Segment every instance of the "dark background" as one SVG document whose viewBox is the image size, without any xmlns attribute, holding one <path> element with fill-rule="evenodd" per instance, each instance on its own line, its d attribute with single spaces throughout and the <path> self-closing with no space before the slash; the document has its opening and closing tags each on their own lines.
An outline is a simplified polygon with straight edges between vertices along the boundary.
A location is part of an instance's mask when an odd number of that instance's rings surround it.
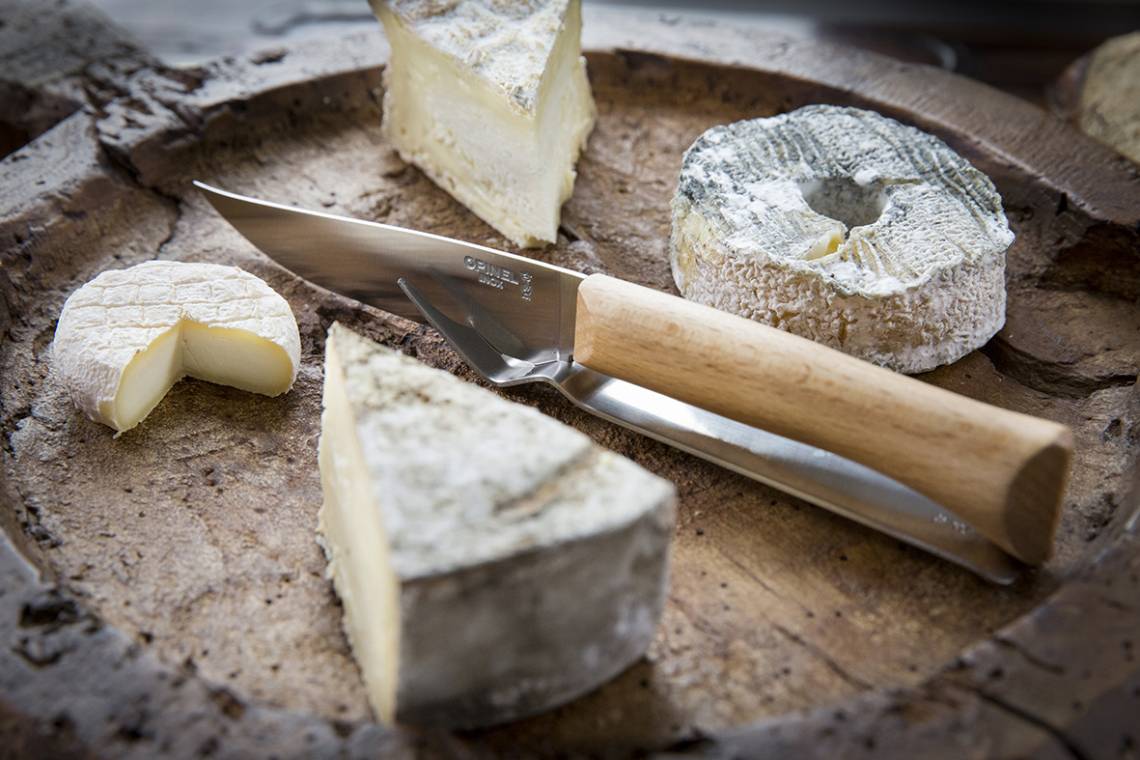
<svg viewBox="0 0 1140 760">
<path fill-rule="evenodd" d="M 908 61 L 938 65 L 981 80 L 1039 103 L 1044 101 L 1045 88 L 1068 64 L 1109 37 L 1140 29 L 1140 1 L 1090 0 L 1079 2 L 1051 0 L 943 2 L 796 0 L 709 0 L 702 2 L 678 0 L 585 0 L 587 24 L 590 5 L 630 6 L 652 12 L 714 18 L 735 23 L 759 23 L 790 35 L 823 37 L 874 50 Z M 166 62 L 185 66 L 223 55 L 233 55 L 309 38 L 378 29 L 365 0 L 198 0 L 191 2 L 143 0 L 92 0 L 95 4 Z"/>
</svg>

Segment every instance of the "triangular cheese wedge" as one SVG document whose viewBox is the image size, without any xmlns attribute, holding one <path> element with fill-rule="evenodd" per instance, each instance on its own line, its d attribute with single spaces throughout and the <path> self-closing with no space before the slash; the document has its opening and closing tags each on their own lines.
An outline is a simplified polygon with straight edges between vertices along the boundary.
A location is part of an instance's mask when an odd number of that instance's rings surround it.
<svg viewBox="0 0 1140 760">
<path fill-rule="evenodd" d="M 536 246 L 556 241 L 561 205 L 571 195 L 575 178 L 575 164 L 593 126 L 595 110 L 580 49 L 581 16 L 578 0 L 555 0 L 512 3 L 478 0 L 441 3 L 422 0 L 371 0 L 392 48 L 384 74 L 384 132 L 405 160 L 412 163 L 489 224 L 520 246 Z"/>
<path fill-rule="evenodd" d="M 548 709 L 592 689 L 630 665 L 649 645 L 663 605 L 675 499 L 673 486 L 552 418 L 378 345 L 334 324 L 326 344 L 324 403 L 319 457 L 324 497 L 319 527 L 335 588 L 343 603 L 345 627 L 379 721 L 476 728 Z"/>
</svg>

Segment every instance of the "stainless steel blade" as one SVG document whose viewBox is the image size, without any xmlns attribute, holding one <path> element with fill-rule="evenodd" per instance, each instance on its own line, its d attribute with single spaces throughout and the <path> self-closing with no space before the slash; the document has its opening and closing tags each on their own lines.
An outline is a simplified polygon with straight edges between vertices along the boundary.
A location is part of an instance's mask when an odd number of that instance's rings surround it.
<svg viewBox="0 0 1140 760">
<path fill-rule="evenodd" d="M 423 322 L 421 314 L 407 299 L 396 283 L 401 277 L 415 276 L 417 284 L 439 303 L 453 302 L 449 289 L 461 289 L 464 296 L 501 324 L 509 325 L 524 359 L 539 361 L 567 359 L 572 355 L 577 285 L 585 278 L 578 273 L 493 249 L 419 231 L 287 206 L 232 193 L 195 181 L 215 209 L 262 252 L 297 275 L 324 288 L 405 317 Z"/>
</svg>

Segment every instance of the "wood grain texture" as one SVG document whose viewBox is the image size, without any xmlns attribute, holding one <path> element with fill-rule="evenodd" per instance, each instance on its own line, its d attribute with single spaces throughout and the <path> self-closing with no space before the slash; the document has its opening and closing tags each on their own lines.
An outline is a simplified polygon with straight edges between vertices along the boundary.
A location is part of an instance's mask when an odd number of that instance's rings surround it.
<svg viewBox="0 0 1140 760">
<path fill-rule="evenodd" d="M 579 285 L 574 358 L 586 366 L 760 428 L 831 451 L 885 473 L 932 498 L 1007 551 L 1030 564 L 1039 565 L 1050 557 L 1072 453 L 1072 434 L 1065 426 L 981 403 L 882 368 L 792 334 L 759 323 L 597 273 Z"/>
<path fill-rule="evenodd" d="M 49 10 L 45 24 L 44 8 L 10 0 L 0 0 L 0 59 L 5 63 L 0 70 L 0 101 L 5 105 L 0 111 L 0 158 L 40 135 L 69 115 L 82 108 L 88 91 L 99 88 L 112 71 L 117 75 L 153 66 L 157 62 L 93 6 L 82 4 L 58 4 Z"/>
<path fill-rule="evenodd" d="M 1067 125 L 1031 103 L 938 68 L 905 64 L 887 57 L 807 37 L 794 38 L 744 25 L 713 25 L 702 29 L 700 24 L 671 23 L 670 17 L 642 16 L 637 24 L 612 9 L 595 7 L 584 13 L 584 46 L 594 49 L 627 50 L 644 65 L 652 66 L 652 54 L 761 71 L 775 79 L 772 99 L 786 98 L 782 111 L 815 101 L 870 108 L 936 134 L 994 179 L 1015 175 L 1044 182 L 1098 219 L 1127 226 L 1140 222 L 1140 212 L 1134 200 L 1140 169 L 1090 138 L 1076 135 Z"/>
<path fill-rule="evenodd" d="M 557 245 L 536 256 L 587 273 L 599 271 L 669 292 L 668 207 L 683 149 L 709 125 L 822 101 L 873 107 L 938 133 L 996 179 L 1018 238 L 1009 252 L 1010 324 L 988 347 L 921 379 L 967 396 L 1068 425 L 1075 435 L 1074 466 L 1052 561 L 1010 589 L 994 588 L 949 565 L 798 501 L 580 413 L 552 391 L 521 389 L 508 392 L 679 484 L 680 500 L 670 599 L 648 658 L 597 692 L 546 715 L 480 733 L 444 737 L 372 724 L 312 535 L 319 495 L 314 458 L 323 330 L 335 320 L 471 380 L 472 375 L 431 331 L 311 287 L 271 264 L 219 221 L 188 186 L 193 177 L 285 202 L 422 228 L 500 247 L 504 241 L 390 151 L 379 131 L 380 35 L 178 71 L 120 72 L 90 88 L 91 105 L 0 164 L 0 412 L 3 522 L 35 564 L 1 543 L 0 732 L 17 747 L 127 757 L 202 754 L 365 757 L 388 751 L 430 755 L 613 752 L 665 749 L 706 754 L 957 756 L 1067 751 L 1101 754 L 1130 740 L 1138 673 L 1128 632 L 1140 627 L 1136 595 L 1136 456 L 1140 441 L 1135 298 L 1140 294 L 1138 183 L 1104 147 L 1059 128 L 1022 138 L 990 113 L 1049 119 L 1035 109 L 965 80 L 813 42 L 648 17 L 587 15 L 587 37 L 632 36 L 639 44 L 587 52 L 600 114 Z M 303 332 L 303 364 L 296 390 L 276 402 L 193 381 L 175 390 L 145 426 L 118 440 L 77 416 L 51 375 L 47 348 L 65 295 L 99 270 L 156 257 L 237 264 L 266 279 L 292 303 Z M 1056 156 L 1083 155 L 1055 177 Z"/>
</svg>

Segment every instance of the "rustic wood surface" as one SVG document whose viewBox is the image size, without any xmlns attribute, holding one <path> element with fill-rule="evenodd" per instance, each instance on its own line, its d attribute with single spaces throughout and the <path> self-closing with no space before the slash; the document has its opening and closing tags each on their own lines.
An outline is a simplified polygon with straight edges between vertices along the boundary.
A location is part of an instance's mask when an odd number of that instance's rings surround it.
<svg viewBox="0 0 1140 760">
<path fill-rule="evenodd" d="M 1140 337 L 1140 179 L 1134 166 L 1032 106 L 952 75 L 822 43 L 788 40 L 752 30 L 598 15 L 586 18 L 588 58 L 600 115 L 557 246 L 536 255 L 547 261 L 668 290 L 668 206 L 683 149 L 710 125 L 823 101 L 871 107 L 939 134 L 995 179 L 1018 237 L 1009 255 L 1009 324 L 985 349 L 923 378 L 974 398 L 1069 424 L 1075 432 L 1075 463 L 1052 562 L 1009 589 L 989 586 L 955 567 L 737 476 L 587 416 L 543 388 L 509 392 L 678 483 L 681 500 L 670 601 L 649 657 L 596 693 L 542 717 L 454 738 L 373 726 L 312 533 L 320 497 L 315 462 L 323 331 L 334 319 L 473 381 L 474 377 L 430 330 L 310 287 L 269 262 L 221 222 L 187 185 L 192 178 L 267 198 L 436 231 L 500 247 L 510 245 L 396 156 L 379 134 L 379 69 L 386 51 L 377 35 L 262 54 L 185 71 L 87 64 L 77 73 L 86 106 L 0 162 L 0 423 L 4 431 L 0 559 L 0 736 L 13 751 L 111 755 L 195 754 L 364 755 L 419 746 L 428 752 L 653 749 L 708 753 L 937 756 L 1043 753 L 1097 757 L 1134 748 L 1140 686 L 1135 633 L 1140 627 L 1140 527 L 1136 516 Z M 50 371 L 49 348 L 55 319 L 67 294 L 99 271 L 157 257 L 235 263 L 264 278 L 291 302 L 303 333 L 303 366 L 293 393 L 271 400 L 195 381 L 181 383 L 142 426 L 121 438 L 78 416 Z"/>
</svg>

